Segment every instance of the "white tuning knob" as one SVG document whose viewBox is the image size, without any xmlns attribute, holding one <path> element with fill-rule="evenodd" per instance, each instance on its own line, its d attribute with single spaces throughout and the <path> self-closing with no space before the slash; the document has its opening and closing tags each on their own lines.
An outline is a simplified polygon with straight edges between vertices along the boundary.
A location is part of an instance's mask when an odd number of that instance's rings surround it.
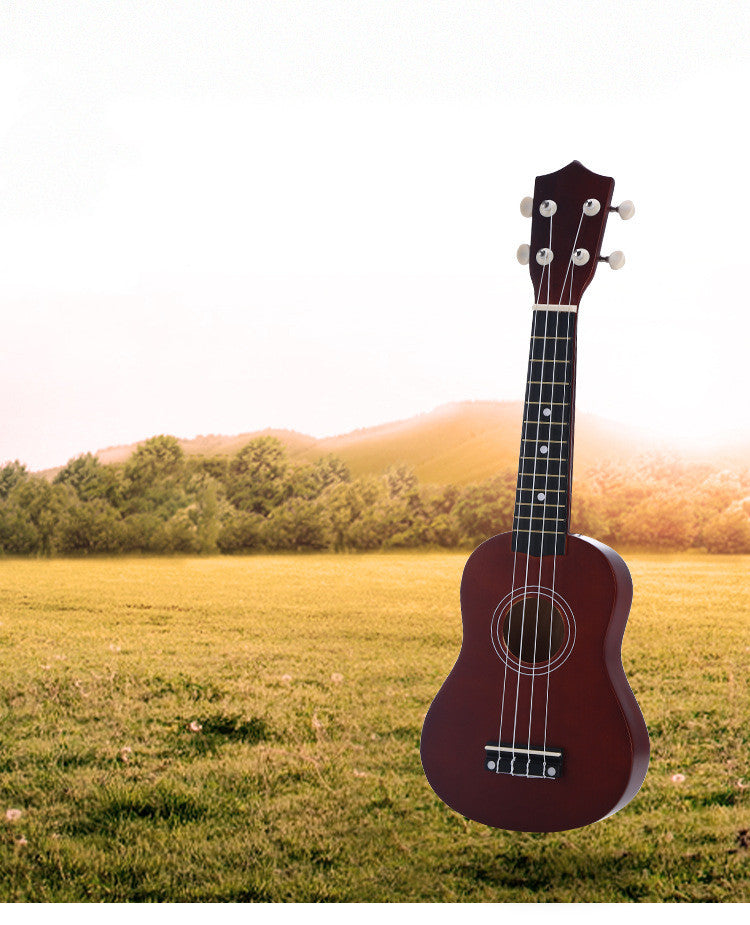
<svg viewBox="0 0 750 925">
<path fill-rule="evenodd" d="M 525 265 L 529 264 L 530 254 L 530 248 L 528 244 L 523 244 L 519 246 L 516 255 L 517 259 L 520 264 Z"/>
<path fill-rule="evenodd" d="M 590 198 L 585 201 L 583 208 L 584 215 L 590 216 L 594 216 L 599 213 L 601 207 L 600 202 L 594 198 Z"/>
<path fill-rule="evenodd" d="M 557 205 L 555 201 L 547 199 L 540 204 L 539 211 L 542 216 L 550 218 L 557 212 Z"/>
<path fill-rule="evenodd" d="M 528 196 L 523 198 L 520 204 L 520 210 L 522 215 L 527 218 L 531 217 L 533 213 L 533 198 Z"/>
<path fill-rule="evenodd" d="M 628 200 L 625 200 L 615 209 L 623 220 L 628 220 L 634 216 L 635 212 L 635 207 L 632 201 Z"/>
<path fill-rule="evenodd" d="M 550 264 L 554 258 L 554 255 L 552 250 L 548 248 L 541 248 L 536 254 L 536 262 L 541 266 L 546 266 Z"/>
<path fill-rule="evenodd" d="M 613 270 L 617 270 L 623 267 L 625 263 L 625 254 L 621 251 L 614 251 L 605 259 Z"/>
</svg>

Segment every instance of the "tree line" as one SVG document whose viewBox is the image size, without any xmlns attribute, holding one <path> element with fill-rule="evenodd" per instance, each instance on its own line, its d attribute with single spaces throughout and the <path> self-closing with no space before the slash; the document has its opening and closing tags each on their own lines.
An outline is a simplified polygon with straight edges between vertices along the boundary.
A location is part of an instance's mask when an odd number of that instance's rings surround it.
<svg viewBox="0 0 750 925">
<path fill-rule="evenodd" d="M 476 485 L 421 485 L 410 468 L 397 465 L 380 476 L 353 478 L 344 461 L 330 456 L 308 464 L 293 464 L 280 440 L 267 436 L 255 438 L 232 456 L 186 456 L 175 437 L 158 435 L 139 446 L 126 463 L 103 465 L 90 453 L 70 460 L 51 482 L 16 461 L 0 467 L 0 552 L 10 555 L 38 555 L 108 553 L 236 553 L 257 550 L 366 550 L 419 547 L 472 547 L 495 533 L 510 529 L 515 501 L 516 470 L 509 470 Z M 671 550 L 699 547 L 718 553 L 750 553 L 750 473 L 726 472 L 713 467 L 647 458 L 630 467 L 604 466 L 581 473 L 576 480 L 570 529 L 616 545 Z"/>
</svg>

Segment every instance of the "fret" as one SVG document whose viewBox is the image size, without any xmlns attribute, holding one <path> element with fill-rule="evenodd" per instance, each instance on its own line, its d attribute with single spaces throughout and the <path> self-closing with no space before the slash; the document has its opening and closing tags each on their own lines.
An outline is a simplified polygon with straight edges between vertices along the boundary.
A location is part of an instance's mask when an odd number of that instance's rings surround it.
<svg viewBox="0 0 750 925">
<path fill-rule="evenodd" d="M 567 402 L 552 401 L 546 400 L 548 401 L 541 400 L 542 405 L 543 404 L 548 406 L 552 405 L 556 405 L 568 407 L 569 403 Z M 540 402 L 540 399 L 533 399 L 530 403 L 536 404 Z M 526 404 L 530 404 L 528 398 Z"/>
<path fill-rule="evenodd" d="M 567 337 L 549 335 L 545 337 L 544 335 L 532 335 L 531 340 L 555 340 L 566 341 L 571 344 L 571 338 Z"/>
<path fill-rule="evenodd" d="M 552 421 L 550 417 L 546 417 L 541 419 L 525 419 L 521 422 L 525 425 L 532 425 L 530 424 L 538 425 L 542 424 L 547 426 L 564 427 L 569 427 L 569 421 Z"/>
<path fill-rule="evenodd" d="M 529 520 L 530 522 L 530 528 L 533 521 L 538 521 L 544 524 L 552 525 L 554 523 L 564 523 L 568 518 L 560 518 L 536 516 L 531 517 L 529 516 L 522 515 L 520 516 L 515 516 L 513 521 L 517 524 L 520 520 Z"/>
<path fill-rule="evenodd" d="M 554 443 L 566 444 L 569 442 L 566 440 L 562 440 L 550 439 L 546 437 L 536 437 L 534 438 L 523 438 L 521 442 L 536 443 L 541 443 L 544 445 Z"/>
<path fill-rule="evenodd" d="M 531 363 L 566 364 L 572 364 L 573 360 L 573 351 L 569 343 L 562 344 L 556 341 L 548 343 L 543 340 L 532 343 L 529 353 L 529 360 Z"/>
<path fill-rule="evenodd" d="M 538 443 L 542 445 L 550 445 L 559 444 L 566 447 L 570 442 L 566 439 L 557 439 L 550 436 L 549 428 L 545 428 L 545 433 L 540 434 L 538 431 L 534 433 L 533 428 L 525 428 L 525 434 L 522 438 L 521 444 L 533 444 Z"/>
<path fill-rule="evenodd" d="M 525 432 L 531 434 L 536 429 L 537 434 L 541 434 L 538 439 L 543 440 L 543 436 L 558 437 L 564 438 L 568 443 L 568 432 L 561 428 L 569 426 L 567 422 L 554 422 L 550 423 L 548 419 L 541 421 L 523 421 L 523 427 Z M 535 439 L 532 437 L 522 437 L 522 439 Z"/>
<path fill-rule="evenodd" d="M 520 520 L 529 521 L 543 521 L 552 522 L 556 520 L 563 522 L 567 519 L 568 514 L 567 505 L 551 505 L 547 506 L 540 504 L 536 506 L 539 510 L 534 511 L 532 508 L 531 513 L 522 513 L 520 509 L 524 507 L 529 508 L 528 504 L 524 505 L 518 504 L 516 506 L 517 510 L 514 514 L 514 523 Z"/>
<path fill-rule="evenodd" d="M 516 528 L 515 532 L 529 533 L 538 534 L 542 534 L 556 536 L 560 536 L 560 531 L 553 531 L 541 530 L 525 528 Z"/>
<path fill-rule="evenodd" d="M 520 473 L 520 477 L 525 478 L 534 478 L 538 476 L 540 478 L 567 478 L 567 473 L 544 473 L 526 472 Z"/>
<path fill-rule="evenodd" d="M 544 407 L 550 407 L 553 399 L 568 399 L 569 395 L 569 387 L 561 383 L 539 383 L 535 382 L 528 385 L 529 391 L 527 397 L 527 404 L 539 405 L 540 404 Z M 569 407 L 569 400 L 563 401 L 555 401 L 554 404 L 558 404 L 565 407 Z"/>
<path fill-rule="evenodd" d="M 567 493 L 566 489 L 545 488 L 544 491 L 545 494 L 554 493 Z M 533 488 L 519 487 L 517 490 L 517 494 L 524 491 L 540 492 L 541 491 L 540 487 Z M 529 502 L 518 501 L 517 503 L 522 504 L 528 504 Z M 544 503 L 539 501 L 538 503 Z"/>
<path fill-rule="evenodd" d="M 528 386 L 549 386 L 566 389 L 569 387 L 567 381 L 563 379 L 556 380 L 542 379 L 528 379 Z M 540 401 L 544 402 L 545 399 L 538 397 L 531 397 L 531 392 L 527 393 L 527 398 L 526 403 L 537 403 Z M 567 405 L 569 403 L 565 402 L 563 403 Z"/>
<path fill-rule="evenodd" d="M 558 347 L 555 345 L 535 344 L 531 350 L 529 356 L 530 363 L 537 363 L 562 364 L 572 362 L 572 352 L 566 348 Z"/>
<path fill-rule="evenodd" d="M 516 509 L 526 508 L 539 509 L 543 508 L 556 509 L 562 509 L 567 510 L 567 499 L 558 503 L 553 501 L 550 499 L 543 501 L 527 501 L 517 498 L 515 506 Z"/>
<path fill-rule="evenodd" d="M 522 506 L 527 507 L 536 507 L 541 508 L 546 506 L 551 507 L 563 507 L 567 508 L 567 491 L 563 491 L 559 504 L 552 496 L 546 501 L 533 501 L 525 500 L 517 496 L 515 506 L 517 508 Z M 534 490 L 538 492 L 538 488 Z"/>
<path fill-rule="evenodd" d="M 552 427 L 569 427 L 569 421 L 565 420 L 553 420 L 550 415 L 549 417 L 544 417 L 540 419 L 536 419 L 529 417 L 524 418 L 522 422 L 524 426 L 532 425 Z"/>
<path fill-rule="evenodd" d="M 539 456 L 519 456 L 518 459 L 536 459 L 540 462 L 567 462 L 568 460 L 563 456 L 548 456 L 544 453 L 540 453 Z M 543 475 L 545 473 L 540 472 L 539 475 Z"/>
</svg>

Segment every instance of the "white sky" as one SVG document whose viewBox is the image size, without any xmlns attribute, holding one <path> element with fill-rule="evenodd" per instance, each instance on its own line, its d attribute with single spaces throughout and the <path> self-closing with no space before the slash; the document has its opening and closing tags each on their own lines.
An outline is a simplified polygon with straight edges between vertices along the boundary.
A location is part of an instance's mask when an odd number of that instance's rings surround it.
<svg viewBox="0 0 750 925">
<path fill-rule="evenodd" d="M 0 460 L 18 457 L 34 468 L 59 464 L 77 453 L 165 432 L 184 437 L 286 426 L 320 436 L 403 417 L 458 399 L 522 400 L 532 296 L 528 273 L 513 256 L 530 231 L 517 206 L 537 176 L 576 159 L 616 180 L 615 199 L 633 198 L 638 212 L 630 223 L 611 218 L 604 249 L 623 249 L 629 262 L 617 274 L 603 266 L 583 300 L 579 328 L 578 409 L 696 440 L 747 432 L 749 300 L 743 285 L 748 265 L 747 117 L 750 82 L 750 16 L 743 2 L 350 2 L 307 3 L 7 3 L 0 6 Z"/>
</svg>

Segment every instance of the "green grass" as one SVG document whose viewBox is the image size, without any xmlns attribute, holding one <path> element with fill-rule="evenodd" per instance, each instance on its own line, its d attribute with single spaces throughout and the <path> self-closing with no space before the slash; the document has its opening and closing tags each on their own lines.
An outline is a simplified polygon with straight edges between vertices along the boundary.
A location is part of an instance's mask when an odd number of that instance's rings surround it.
<svg viewBox="0 0 750 925">
<path fill-rule="evenodd" d="M 498 832 L 456 816 L 433 795 L 421 772 L 417 745 L 424 712 L 457 655 L 460 638 L 458 587 L 465 554 L 388 555 L 0 562 L 0 901 L 180 901 L 321 900 L 376 901 L 750 901 L 750 851 L 742 831 L 750 828 L 750 647 L 746 557 L 630 555 L 637 596 L 624 644 L 624 662 L 652 733 L 653 757 L 644 788 L 626 810 L 583 830 L 548 836 Z M 22 809 L 20 820 L 5 821 L 7 808 Z"/>
</svg>

